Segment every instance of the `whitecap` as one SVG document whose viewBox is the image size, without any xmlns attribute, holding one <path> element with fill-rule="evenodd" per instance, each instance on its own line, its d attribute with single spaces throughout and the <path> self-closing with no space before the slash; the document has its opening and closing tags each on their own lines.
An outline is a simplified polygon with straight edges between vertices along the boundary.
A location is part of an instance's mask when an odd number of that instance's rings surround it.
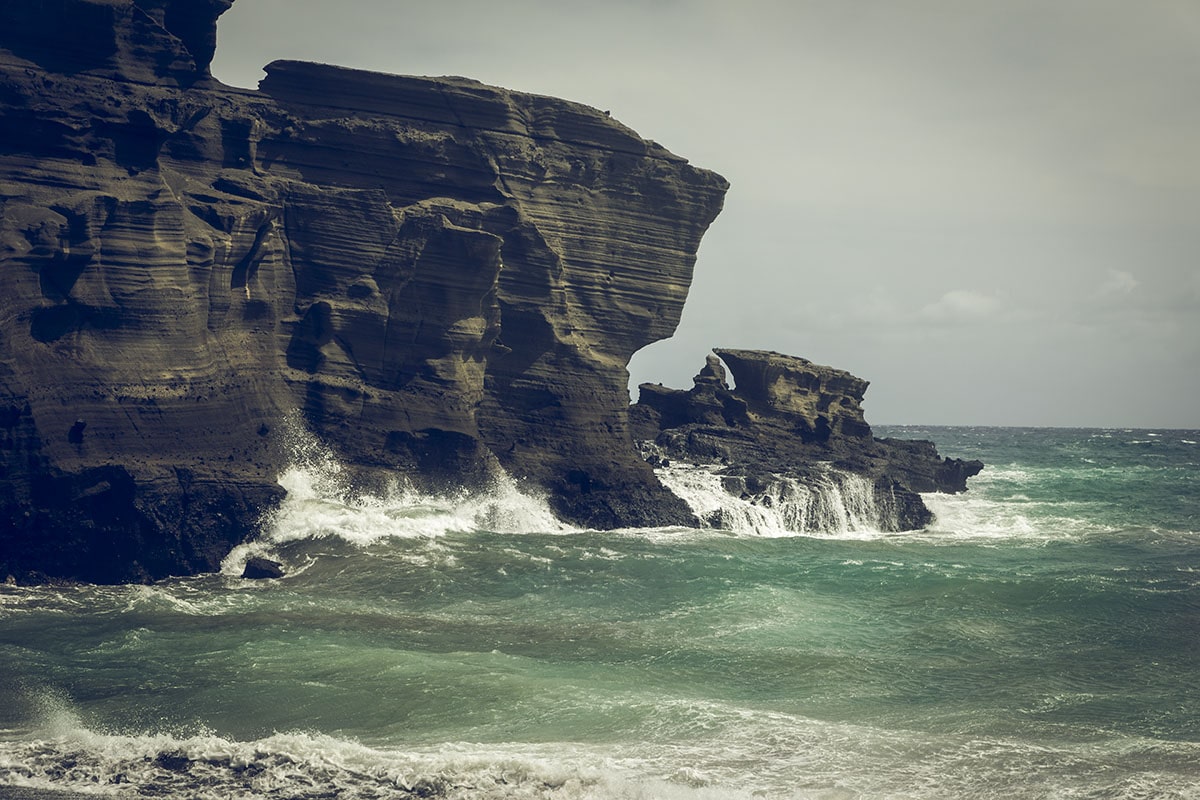
<svg viewBox="0 0 1200 800">
<path fill-rule="evenodd" d="M 1155 796 L 1187 796 L 1200 745 L 1100 732 L 1077 741 L 932 730 L 916 730 L 810 718 L 790 710 L 747 707 L 734 702 L 632 690 L 622 701 L 649 711 L 623 741 L 447 742 L 416 744 L 371 742 L 307 731 L 282 731 L 244 742 L 210 730 L 119 732 L 89 730 L 62 700 L 50 698 L 41 724 L 25 732 L 6 731 L 0 746 L 0 785 L 101 794 L 209 798 L 438 796 L 453 800 L 513 798 L 577 800 L 703 800 L 752 798 L 889 797 L 935 798 L 1016 794 L 1023 796 L 1096 796 L 1116 784 L 1151 786 Z M 1034 699 L 1022 712 L 1036 716 L 1087 699 L 1063 694 Z M 997 635 L 988 629 L 973 632 L 985 638 Z M 1153 796 L 1117 793 L 1104 796 Z"/>
<path fill-rule="evenodd" d="M 492 745 L 449 743 L 435 747 L 398 749 L 367 745 L 351 739 L 301 731 L 278 732 L 258 740 L 238 741 L 204 729 L 190 734 L 170 731 L 129 734 L 102 733 L 85 728 L 76 717 L 68 715 L 41 727 L 26 738 L 0 741 L 0 785 L 44 791 L 68 791 L 100 796 L 127 796 L 131 789 L 140 795 L 189 797 L 195 800 L 266 797 L 312 798 L 327 797 L 441 797 L 460 800 L 559 798 L 566 800 L 644 800 L 654 798 L 686 800 L 751 799 L 753 793 L 729 786 L 708 788 L 709 779 L 699 780 L 702 771 L 679 768 L 662 777 L 636 775 L 632 768 L 644 765 L 640 759 L 567 743 Z"/>
<path fill-rule="evenodd" d="M 222 562 L 222 573 L 238 577 L 250 557 L 258 556 L 275 557 L 279 545 L 291 542 L 332 538 L 360 547 L 368 547 L 384 539 L 408 539 L 431 540 L 453 534 L 486 531 L 494 533 L 569 533 L 579 530 L 556 519 L 544 496 L 521 486 L 507 474 L 496 474 L 490 485 L 478 491 L 461 491 L 443 494 L 422 494 L 399 476 L 386 491 L 378 495 L 358 493 L 347 482 L 342 465 L 314 439 L 296 448 L 294 463 L 279 476 L 278 483 L 288 492 L 278 509 L 264 518 L 259 537 L 235 548 Z M 293 565 L 292 574 L 302 571 L 307 565 Z"/>
<path fill-rule="evenodd" d="M 977 540 L 1008 540 L 1036 543 L 1077 538 L 1095 534 L 1112 532 L 1115 528 L 1101 526 L 1088 514 L 1073 515 L 1079 503 L 1019 500 L 1009 497 L 995 499 L 984 492 L 974 490 L 961 494 L 930 493 L 921 495 L 936 519 L 924 533 L 930 535 L 932 541 Z"/>
</svg>

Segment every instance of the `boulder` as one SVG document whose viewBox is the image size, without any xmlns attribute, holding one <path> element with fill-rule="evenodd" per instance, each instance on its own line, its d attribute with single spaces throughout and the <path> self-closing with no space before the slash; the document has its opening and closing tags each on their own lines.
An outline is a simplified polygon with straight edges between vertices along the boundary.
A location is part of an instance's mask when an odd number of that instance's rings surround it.
<svg viewBox="0 0 1200 800">
<path fill-rule="evenodd" d="M 282 564 L 273 560 L 256 556 L 248 559 L 246 563 L 241 577 L 245 579 L 276 579 L 284 577 L 285 573 Z"/>
</svg>

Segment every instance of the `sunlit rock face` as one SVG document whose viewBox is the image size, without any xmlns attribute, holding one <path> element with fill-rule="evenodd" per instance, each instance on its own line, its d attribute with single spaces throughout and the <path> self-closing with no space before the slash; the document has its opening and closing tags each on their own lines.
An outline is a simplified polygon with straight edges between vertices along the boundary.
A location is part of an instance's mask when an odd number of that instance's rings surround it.
<svg viewBox="0 0 1200 800">
<path fill-rule="evenodd" d="M 803 442 L 826 442 L 844 437 L 852 439 L 869 437 L 872 431 L 865 421 L 861 404 L 869 383 L 845 371 L 815 364 L 805 359 L 767 352 L 718 348 L 714 352 L 728 365 L 735 378 L 739 396 L 745 400 L 751 413 L 792 418 Z"/>
<path fill-rule="evenodd" d="M 781 482 L 793 487 L 811 486 L 816 493 L 829 486 L 831 473 L 863 477 L 870 483 L 877 524 L 887 529 L 906 530 L 925 526 L 933 519 L 919 492 L 965 492 L 967 479 L 984 468 L 981 462 L 940 457 L 932 442 L 875 438 L 863 415 L 862 403 L 868 382 L 842 370 L 816 364 L 805 359 L 767 351 L 715 349 L 688 392 L 645 383 L 632 413 L 636 438 L 648 444 L 649 459 L 658 464 L 671 460 L 718 466 L 726 490 L 745 500 L 766 501 L 778 497 Z M 722 361 L 732 374 L 735 388 L 730 388 Z"/>
<path fill-rule="evenodd" d="M 369 491 L 400 475 L 429 487 L 483 483 L 500 467 L 546 491 L 563 518 L 594 527 L 694 523 L 687 506 L 663 489 L 636 451 L 629 428 L 626 363 L 635 351 L 674 332 L 689 286 L 699 240 L 719 211 L 727 184 L 589 107 L 458 79 L 404 78 L 294 62 L 273 62 L 258 92 L 223 87 L 208 75 L 222 0 L 47 0 L 0 7 L 0 423 L 0 571 L 21 577 L 59 576 L 98 581 L 139 580 L 212 569 L 282 494 L 275 480 L 290 458 L 288 435 L 306 429 L 326 443 Z"/>
</svg>

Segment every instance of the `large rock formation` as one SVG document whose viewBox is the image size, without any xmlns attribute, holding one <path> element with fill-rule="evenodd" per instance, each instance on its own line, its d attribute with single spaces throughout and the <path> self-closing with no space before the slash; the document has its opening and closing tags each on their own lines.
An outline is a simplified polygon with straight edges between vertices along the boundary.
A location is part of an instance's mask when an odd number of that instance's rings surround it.
<svg viewBox="0 0 1200 800">
<path fill-rule="evenodd" d="M 273 62 L 257 92 L 224 87 L 209 76 L 217 19 L 233 0 L 33 0 L 0 2 L 0 387 L 0 577 L 130 581 L 213 569 L 283 494 L 275 480 L 293 457 L 290 437 L 314 435 L 332 449 L 364 492 L 402 477 L 425 489 L 484 484 L 502 470 L 545 491 L 558 515 L 591 527 L 698 524 L 690 506 L 662 485 L 639 452 L 631 429 L 626 366 L 634 351 L 674 333 L 687 294 L 700 238 L 720 210 L 727 184 L 589 107 L 451 78 L 397 77 L 296 62 Z M 738 378 L 738 392 L 727 391 L 713 363 L 692 394 L 643 389 L 638 438 L 657 438 L 668 451 L 743 463 L 726 477 L 751 491 L 768 472 L 829 458 L 897 493 L 959 487 L 971 468 L 940 462 L 930 446 L 874 441 L 857 406 L 866 384 L 850 376 L 775 356 L 721 351 Z"/>
<path fill-rule="evenodd" d="M 272 63 L 258 92 L 223 87 L 208 75 L 217 18 L 232 0 L 42 0 L 0 3 L 0 401 L 0 574 L 64 576 L 96 581 L 140 580 L 213 568 L 282 494 L 274 479 L 289 459 L 285 428 L 306 428 L 328 443 L 367 488 L 399 474 L 427 483 L 484 481 L 499 467 L 548 490 L 558 514 L 595 527 L 695 523 L 688 506 L 664 489 L 635 451 L 629 429 L 626 363 L 635 351 L 674 332 L 688 290 L 699 239 L 720 209 L 727 184 L 591 108 L 455 78 L 403 78 L 293 62 Z"/>
<path fill-rule="evenodd" d="M 724 490 L 741 499 L 769 504 L 779 502 L 780 493 L 811 486 L 811 496 L 838 486 L 843 475 L 867 479 L 874 495 L 869 504 L 880 513 L 875 522 L 888 529 L 903 530 L 924 527 L 932 518 L 918 492 L 965 492 L 967 479 L 982 470 L 982 462 L 940 458 L 931 442 L 874 438 L 860 406 L 869 383 L 847 372 L 778 353 L 717 348 L 696 377 L 690 392 L 644 383 L 631 414 L 636 437 L 650 444 L 648 458 L 658 465 L 674 460 L 718 466 Z M 730 389 L 721 360 L 730 367 L 736 388 Z"/>
</svg>

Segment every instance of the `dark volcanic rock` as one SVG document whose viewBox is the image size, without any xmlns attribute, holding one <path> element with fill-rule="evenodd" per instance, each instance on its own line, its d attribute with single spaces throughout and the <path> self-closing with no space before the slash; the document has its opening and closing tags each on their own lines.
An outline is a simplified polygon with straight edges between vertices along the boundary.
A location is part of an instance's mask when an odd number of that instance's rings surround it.
<svg viewBox="0 0 1200 800">
<path fill-rule="evenodd" d="M 248 579 L 277 579 L 284 576 L 283 566 L 279 562 L 263 557 L 252 557 L 247 560 L 241 577 Z"/>
<path fill-rule="evenodd" d="M 0 398 L 0 574 L 65 576 L 95 581 L 141 580 L 213 569 L 283 494 L 274 480 L 289 460 L 288 431 L 311 431 L 329 445 L 367 491 L 400 472 L 424 484 L 484 482 L 500 467 L 547 489 L 558 514 L 588 526 L 695 524 L 688 506 L 664 489 L 636 452 L 629 428 L 626 365 L 632 353 L 676 329 L 701 236 L 719 211 L 727 184 L 589 107 L 452 78 L 403 78 L 293 62 L 275 62 L 258 92 L 226 88 L 209 78 L 216 19 L 230 0 L 42 0 L 0 3 Z"/>
<path fill-rule="evenodd" d="M 37 66 L 62 74 L 98 76 L 112 79 L 186 86 L 209 76 L 208 68 L 216 49 L 216 19 L 233 4 L 231 0 L 17 0 L 8 0 L 0 5 L 0 42 L 10 53 Z"/>
<path fill-rule="evenodd" d="M 655 443 L 649 456 L 653 464 L 671 460 L 722 465 L 726 492 L 770 502 L 771 490 L 781 479 L 814 486 L 828 486 L 831 474 L 863 476 L 873 484 L 876 504 L 885 508 L 881 523 L 903 530 L 924 527 L 932 518 L 917 492 L 964 492 L 967 479 L 982 470 L 983 463 L 940 457 L 931 442 L 874 438 L 860 406 L 868 383 L 844 371 L 772 352 L 718 349 L 714 351 L 730 368 L 737 388 L 729 389 L 719 360 L 712 355 L 688 392 L 650 384 L 641 385 L 639 401 L 631 411 L 636 439 Z"/>
</svg>

